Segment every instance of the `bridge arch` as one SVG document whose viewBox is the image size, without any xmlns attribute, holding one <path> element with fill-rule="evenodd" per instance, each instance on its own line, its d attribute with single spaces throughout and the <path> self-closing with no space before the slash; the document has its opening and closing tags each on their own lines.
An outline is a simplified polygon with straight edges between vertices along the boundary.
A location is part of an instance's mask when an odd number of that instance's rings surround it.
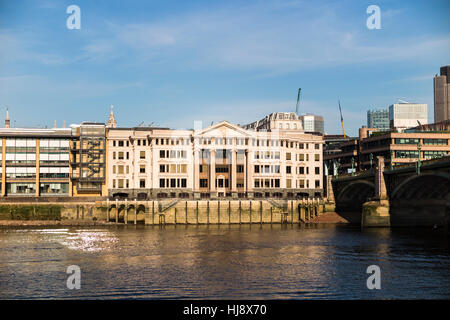
<svg viewBox="0 0 450 320">
<path fill-rule="evenodd" d="M 358 180 L 347 185 L 341 190 L 337 198 L 340 201 L 362 201 L 362 203 L 366 202 L 368 197 L 373 197 L 375 193 L 375 187 L 374 183 L 368 181 L 362 180 Z"/>
<path fill-rule="evenodd" d="M 397 186 L 392 192 L 389 199 L 395 200 L 398 199 L 407 200 L 411 199 L 412 200 L 419 199 L 426 200 L 430 199 L 443 200 L 450 200 L 450 174 L 443 172 L 436 172 L 432 173 L 425 173 L 418 175 L 411 176 Z"/>
</svg>

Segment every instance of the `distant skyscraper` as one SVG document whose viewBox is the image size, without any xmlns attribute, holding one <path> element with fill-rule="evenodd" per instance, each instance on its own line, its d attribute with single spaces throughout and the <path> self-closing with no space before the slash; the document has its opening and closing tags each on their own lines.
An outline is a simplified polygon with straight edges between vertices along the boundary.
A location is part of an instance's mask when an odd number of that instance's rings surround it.
<svg viewBox="0 0 450 320">
<path fill-rule="evenodd" d="M 436 75 L 434 78 L 434 122 L 441 122 L 450 119 L 450 85 L 449 87 L 450 79 L 450 66 L 444 66 L 440 68 L 440 76 Z"/>
<path fill-rule="evenodd" d="M 406 129 L 407 128 L 415 127 L 419 124 L 428 124 L 427 104 L 422 104 L 402 102 L 403 103 L 394 104 L 389 107 L 389 114 L 390 128 Z"/>
<path fill-rule="evenodd" d="M 322 116 L 315 115 L 311 114 L 307 114 L 305 115 L 301 115 L 300 117 L 303 123 L 303 128 L 305 132 L 318 132 L 323 134 L 324 132 L 324 120 Z"/>
<path fill-rule="evenodd" d="M 377 128 L 380 130 L 389 130 L 390 126 L 389 125 L 389 113 L 388 109 L 384 109 L 380 110 L 368 110 L 367 113 L 367 127 L 370 128 Z"/>
</svg>

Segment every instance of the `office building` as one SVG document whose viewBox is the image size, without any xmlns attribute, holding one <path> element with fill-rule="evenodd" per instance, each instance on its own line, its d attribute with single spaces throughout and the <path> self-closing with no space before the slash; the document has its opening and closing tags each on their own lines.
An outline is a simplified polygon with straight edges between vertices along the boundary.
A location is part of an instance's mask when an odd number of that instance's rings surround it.
<svg viewBox="0 0 450 320">
<path fill-rule="evenodd" d="M 449 87 L 450 79 L 450 66 L 444 66 L 440 68 L 440 76 L 436 75 L 433 80 L 434 90 L 434 123 L 442 122 L 450 119 L 450 85 Z"/>
<path fill-rule="evenodd" d="M 108 161 L 108 188 L 110 197 L 147 198 L 214 198 L 221 197 L 244 198 L 291 197 L 318 197 L 322 195 L 323 180 L 322 175 L 322 148 L 323 140 L 321 135 L 305 134 L 299 127 L 301 123 L 297 118 L 286 117 L 272 114 L 259 123 L 254 123 L 254 129 L 250 130 L 223 121 L 203 129 L 191 130 L 174 130 L 166 128 L 141 127 L 133 128 L 109 128 L 107 137 Z"/>
<path fill-rule="evenodd" d="M 305 115 L 301 115 L 300 118 L 302 121 L 303 128 L 305 132 L 309 132 L 310 133 L 314 132 L 324 134 L 324 120 L 322 116 L 315 115 L 311 114 L 307 114 Z"/>
<path fill-rule="evenodd" d="M 427 104 L 410 103 L 406 102 L 402 102 L 400 103 L 394 104 L 389 107 L 389 114 L 390 128 L 393 129 L 402 130 L 420 125 L 427 124 L 428 122 Z"/>
<path fill-rule="evenodd" d="M 376 128 L 382 131 L 385 131 L 390 129 L 389 118 L 389 110 L 387 109 L 384 109 L 380 110 L 368 110 L 367 113 L 367 127 L 370 128 Z"/>
</svg>

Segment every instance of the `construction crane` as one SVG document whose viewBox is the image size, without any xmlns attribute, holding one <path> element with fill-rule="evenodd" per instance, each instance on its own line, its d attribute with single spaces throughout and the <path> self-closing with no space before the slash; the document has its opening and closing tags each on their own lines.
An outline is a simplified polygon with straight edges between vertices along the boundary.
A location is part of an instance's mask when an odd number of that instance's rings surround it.
<svg viewBox="0 0 450 320">
<path fill-rule="evenodd" d="M 346 138 L 345 129 L 343 119 L 342 113 L 341 109 L 340 100 L 338 100 L 340 115 L 341 119 L 341 123 L 343 131 L 344 138 Z"/>
<path fill-rule="evenodd" d="M 298 115 L 299 104 L 300 96 L 301 88 L 298 89 L 298 94 L 296 106 L 296 114 Z"/>
</svg>

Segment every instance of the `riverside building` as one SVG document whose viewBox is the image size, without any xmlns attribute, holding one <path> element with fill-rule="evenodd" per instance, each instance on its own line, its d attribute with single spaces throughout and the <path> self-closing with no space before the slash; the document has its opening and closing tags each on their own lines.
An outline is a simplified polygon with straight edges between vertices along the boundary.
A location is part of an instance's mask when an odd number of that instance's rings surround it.
<svg viewBox="0 0 450 320">
<path fill-rule="evenodd" d="M 308 197 L 319 197 L 323 195 L 322 162 L 322 149 L 323 139 L 321 135 L 305 134 L 301 126 L 301 120 L 289 113 L 273 114 L 258 122 L 242 127 L 223 121 L 203 129 L 187 130 L 173 130 L 166 128 L 143 127 L 129 128 L 109 128 L 107 136 L 108 189 L 110 197 L 139 198 L 191 198 L 195 199 L 225 197 L 235 198 Z"/>
<path fill-rule="evenodd" d="M 83 123 L 79 125 L 73 125 L 69 128 L 52 128 L 10 128 L 9 112 L 7 111 L 4 128 L 0 128 L 1 164 L 0 170 L 1 180 L 1 197 L 44 197 L 85 196 L 90 197 L 107 195 L 105 180 L 105 143 L 106 137 L 104 124 Z"/>
<path fill-rule="evenodd" d="M 5 121 L 5 128 L 0 128 L 1 188 L 3 197 L 81 197 L 93 199 L 109 197 L 135 199 L 179 198 L 193 199 L 210 198 L 280 198 L 319 197 L 323 195 L 323 174 L 322 161 L 323 135 L 304 133 L 300 118 L 290 113 L 276 114 L 274 123 L 266 123 L 260 128 L 247 129 L 224 121 L 208 127 L 189 130 L 175 130 L 157 127 L 136 127 L 130 128 L 118 127 L 112 109 L 107 123 L 85 122 L 62 128 L 43 129 L 33 128 L 10 128 L 9 114 Z"/>
</svg>

